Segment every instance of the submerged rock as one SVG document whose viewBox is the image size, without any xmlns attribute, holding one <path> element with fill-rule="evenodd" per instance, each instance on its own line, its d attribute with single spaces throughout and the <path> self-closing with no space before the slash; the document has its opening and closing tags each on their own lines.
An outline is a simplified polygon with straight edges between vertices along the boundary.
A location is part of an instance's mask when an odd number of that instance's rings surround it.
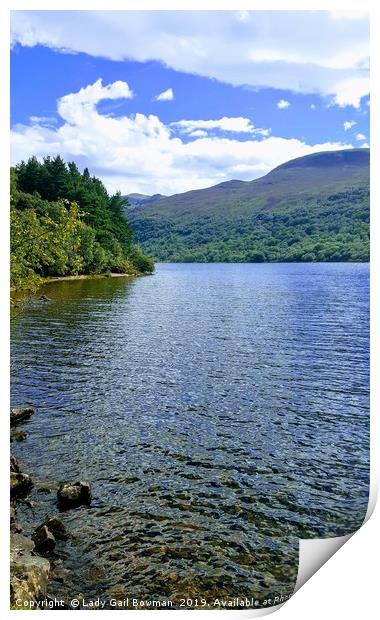
<svg viewBox="0 0 380 620">
<path fill-rule="evenodd" d="M 63 568 L 54 568 L 53 572 L 51 574 L 51 579 L 60 583 L 65 583 L 65 582 L 70 574 L 70 570 Z"/>
<path fill-rule="evenodd" d="M 29 420 L 34 413 L 34 409 L 31 407 L 21 407 L 19 408 L 15 408 L 10 411 L 10 422 L 11 428 L 27 420 Z"/>
<path fill-rule="evenodd" d="M 46 525 L 40 525 L 35 531 L 32 536 L 32 539 L 35 545 L 36 549 L 40 552 L 44 553 L 52 551 L 55 548 L 56 542 L 55 538 L 51 531 L 48 529 Z"/>
<path fill-rule="evenodd" d="M 61 508 L 69 508 L 81 505 L 89 505 L 91 502 L 91 494 L 90 485 L 88 482 L 80 481 L 73 484 L 71 483 L 61 483 L 57 492 L 57 497 L 58 503 Z"/>
<path fill-rule="evenodd" d="M 14 431 L 11 435 L 11 442 L 16 441 L 18 442 L 23 441 L 26 439 L 27 435 L 25 431 Z"/>
<path fill-rule="evenodd" d="M 16 473 L 20 472 L 20 467 L 18 462 L 16 458 L 12 455 L 10 455 L 10 472 Z"/>
<path fill-rule="evenodd" d="M 66 540 L 69 538 L 69 534 L 65 525 L 62 520 L 57 517 L 53 515 L 49 517 L 44 521 L 43 525 L 46 526 L 56 539 L 61 540 Z"/>
</svg>

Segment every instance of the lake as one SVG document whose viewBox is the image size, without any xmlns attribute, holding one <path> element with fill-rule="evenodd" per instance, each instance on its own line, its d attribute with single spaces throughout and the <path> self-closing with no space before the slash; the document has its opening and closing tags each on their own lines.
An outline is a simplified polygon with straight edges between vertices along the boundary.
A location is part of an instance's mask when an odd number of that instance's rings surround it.
<svg viewBox="0 0 380 620">
<path fill-rule="evenodd" d="M 25 427 L 29 437 L 23 443 L 12 443 L 12 450 L 36 482 L 32 497 L 36 504 L 34 514 L 27 506 L 21 508 L 21 522 L 28 533 L 50 513 L 57 512 L 55 493 L 37 492 L 48 483 L 55 488 L 59 480 L 90 480 L 94 497 L 91 506 L 63 512 L 61 517 L 76 537 L 58 545 L 64 567 L 71 570 L 65 583 L 52 582 L 48 592 L 54 595 L 108 596 L 121 591 L 138 598 L 173 599 L 178 606 L 181 597 L 264 597 L 292 593 L 298 571 L 298 538 L 340 536 L 358 529 L 365 516 L 369 487 L 369 266 L 365 264 L 159 264 L 153 277 L 97 279 L 50 283 L 43 289 L 51 302 L 33 301 L 12 322 L 12 406 L 34 404 L 37 413 Z"/>
</svg>

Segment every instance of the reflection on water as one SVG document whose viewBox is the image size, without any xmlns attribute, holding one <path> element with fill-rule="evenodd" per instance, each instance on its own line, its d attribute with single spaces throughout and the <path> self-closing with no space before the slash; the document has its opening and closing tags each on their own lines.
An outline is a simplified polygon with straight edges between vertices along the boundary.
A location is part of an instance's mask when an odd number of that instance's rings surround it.
<svg viewBox="0 0 380 620">
<path fill-rule="evenodd" d="M 62 543 L 63 565 L 71 570 L 66 584 L 51 583 L 51 594 L 103 596 L 122 588 L 130 597 L 180 600 L 183 596 L 265 597 L 292 592 L 298 568 L 298 537 L 340 536 L 358 528 L 365 515 L 369 484 L 368 447 L 368 294 L 369 266 L 359 264 L 159 265 L 155 277 L 88 280 L 54 283 L 46 287 L 49 303 L 36 302 L 12 322 L 12 405 L 32 403 L 39 409 L 27 427 L 28 439 L 22 444 L 13 444 L 14 451 L 37 482 L 82 478 L 91 481 L 94 499 L 91 507 L 64 512 L 63 519 L 76 537 L 68 543 Z M 56 512 L 55 494 L 34 493 L 36 512 L 23 511 L 26 532 L 42 521 L 47 512 Z"/>
</svg>

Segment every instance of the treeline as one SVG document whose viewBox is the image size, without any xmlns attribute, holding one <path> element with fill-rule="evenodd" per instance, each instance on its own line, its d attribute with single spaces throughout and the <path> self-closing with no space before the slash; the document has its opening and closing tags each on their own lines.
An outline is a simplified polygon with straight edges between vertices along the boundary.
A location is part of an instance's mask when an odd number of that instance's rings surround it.
<svg viewBox="0 0 380 620">
<path fill-rule="evenodd" d="M 154 261 L 144 255 L 133 241 L 132 229 L 122 213 L 126 203 L 119 193 L 110 196 L 102 182 L 90 174 L 87 168 L 81 173 L 74 162 L 66 163 L 58 156 L 54 158 L 47 157 L 41 162 L 33 157 L 11 169 L 11 234 L 10 238 L 11 258 L 11 287 L 37 286 L 43 277 L 115 272 L 136 274 L 153 272 Z"/>
<path fill-rule="evenodd" d="M 134 216 L 132 221 L 136 236 L 142 248 L 157 260 L 172 262 L 303 262 L 318 261 L 322 262 L 369 261 L 369 190 L 365 188 L 356 188 L 350 190 L 337 192 L 323 198 L 284 204 L 280 208 L 243 215 L 234 214 L 222 217 L 214 213 L 200 218 L 187 216 L 183 220 L 172 218 L 144 218 L 144 210 Z"/>
</svg>

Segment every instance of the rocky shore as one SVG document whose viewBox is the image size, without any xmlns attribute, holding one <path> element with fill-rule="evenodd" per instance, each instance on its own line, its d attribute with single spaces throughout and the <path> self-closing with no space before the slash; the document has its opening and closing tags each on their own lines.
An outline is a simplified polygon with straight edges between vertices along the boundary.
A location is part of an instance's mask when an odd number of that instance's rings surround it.
<svg viewBox="0 0 380 620">
<path fill-rule="evenodd" d="M 72 535 L 67 529 L 58 513 L 47 515 L 43 522 L 39 524 L 30 536 L 25 535 L 17 517 L 19 507 L 22 503 L 33 510 L 33 506 L 28 497 L 33 485 L 33 481 L 30 475 L 23 470 L 19 462 L 11 453 L 10 462 L 10 583 L 11 609 L 17 609 L 54 608 L 54 600 L 49 595 L 49 582 L 52 580 L 64 582 L 67 571 L 61 567 L 61 560 L 56 551 L 57 541 L 67 541 Z M 84 481 L 73 482 L 61 482 L 57 490 L 57 511 L 68 510 L 83 504 L 89 505 L 91 501 L 91 491 L 89 483 Z M 11 410 L 10 416 L 11 436 L 11 442 L 25 440 L 27 435 L 25 431 L 18 429 L 19 425 L 28 421 L 34 413 L 34 409 L 30 407 L 24 407 Z M 59 609 L 71 608 L 64 601 L 60 601 Z"/>
</svg>

